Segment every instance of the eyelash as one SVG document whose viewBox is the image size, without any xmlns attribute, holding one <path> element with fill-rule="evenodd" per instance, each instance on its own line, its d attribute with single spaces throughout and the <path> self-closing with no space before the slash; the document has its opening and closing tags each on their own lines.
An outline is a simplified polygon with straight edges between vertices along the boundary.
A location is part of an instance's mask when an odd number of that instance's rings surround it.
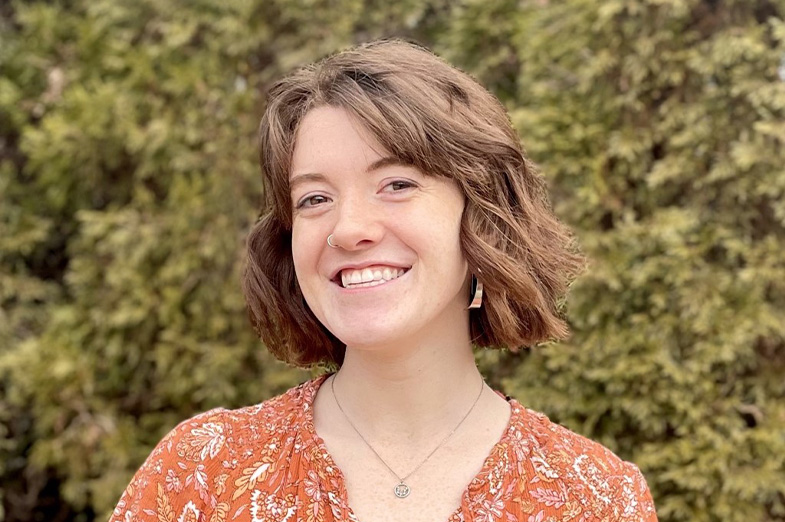
<svg viewBox="0 0 785 522">
<path fill-rule="evenodd" d="M 300 201 L 296 206 L 297 210 L 311 205 L 306 205 L 306 202 L 315 198 L 321 198 L 326 199 L 324 196 L 320 195 L 312 195 L 314 196 L 309 196 Z"/>
<path fill-rule="evenodd" d="M 319 194 L 315 194 L 304 198 L 296 205 L 296 209 L 301 209 L 301 208 L 317 206 L 318 205 L 306 205 L 306 202 L 315 198 L 328 199 L 324 196 Z M 404 189 L 406 188 L 412 188 L 417 186 L 416 184 L 410 181 L 404 180 L 394 180 L 387 184 L 384 188 L 397 184 L 401 184 L 405 185 Z M 401 190 L 393 191 L 394 192 L 399 192 L 403 190 L 402 188 Z"/>
<path fill-rule="evenodd" d="M 401 184 L 405 185 L 405 188 L 411 188 L 416 186 L 414 183 L 406 180 L 394 180 L 387 184 L 385 187 L 390 186 L 396 184 Z M 399 191 L 394 191 L 397 192 Z"/>
</svg>

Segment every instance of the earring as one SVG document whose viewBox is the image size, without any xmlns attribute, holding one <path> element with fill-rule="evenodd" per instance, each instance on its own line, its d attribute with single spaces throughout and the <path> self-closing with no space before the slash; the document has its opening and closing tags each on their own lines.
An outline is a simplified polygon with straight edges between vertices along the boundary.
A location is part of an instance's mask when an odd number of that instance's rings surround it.
<svg viewBox="0 0 785 522">
<path fill-rule="evenodd" d="M 482 305 L 483 291 L 483 287 L 482 283 L 478 280 L 474 274 L 472 276 L 471 289 L 470 293 L 471 301 L 467 309 L 479 309 Z"/>
</svg>

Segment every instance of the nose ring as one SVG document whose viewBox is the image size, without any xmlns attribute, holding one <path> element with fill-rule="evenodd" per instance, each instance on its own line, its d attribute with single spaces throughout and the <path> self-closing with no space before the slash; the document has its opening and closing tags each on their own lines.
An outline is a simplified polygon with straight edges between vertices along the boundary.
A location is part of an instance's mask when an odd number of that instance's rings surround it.
<svg viewBox="0 0 785 522">
<path fill-rule="evenodd" d="M 333 234 L 329 234 L 327 238 L 327 244 L 332 248 L 338 248 L 339 246 L 332 243 Z"/>
</svg>

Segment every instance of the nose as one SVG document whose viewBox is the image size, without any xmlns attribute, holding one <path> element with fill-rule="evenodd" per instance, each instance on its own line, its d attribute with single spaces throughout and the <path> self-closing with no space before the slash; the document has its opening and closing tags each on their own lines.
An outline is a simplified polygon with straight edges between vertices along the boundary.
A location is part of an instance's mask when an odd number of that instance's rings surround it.
<svg viewBox="0 0 785 522">
<path fill-rule="evenodd" d="M 369 201 L 361 196 L 353 196 L 342 199 L 337 206 L 336 219 L 332 234 L 332 243 L 345 250 L 351 251 L 367 249 L 380 241 L 384 232 L 380 210 Z"/>
</svg>

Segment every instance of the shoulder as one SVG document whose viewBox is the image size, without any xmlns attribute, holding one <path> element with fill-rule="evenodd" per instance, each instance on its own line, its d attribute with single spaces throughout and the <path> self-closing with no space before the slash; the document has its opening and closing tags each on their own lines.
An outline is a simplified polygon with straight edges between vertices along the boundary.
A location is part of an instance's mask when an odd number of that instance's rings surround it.
<svg viewBox="0 0 785 522">
<path fill-rule="evenodd" d="M 312 388 L 313 381 L 307 381 L 292 388 L 281 394 L 254 405 L 232 410 L 223 410 L 223 419 L 233 435 L 233 442 L 240 444 L 257 443 L 264 438 L 275 438 L 289 435 L 293 429 L 299 426 L 305 409 L 309 402 L 308 394 Z"/>
<path fill-rule="evenodd" d="M 123 494 L 111 520 L 124 520 L 131 512 L 136 520 L 168 520 L 171 513 L 178 517 L 184 514 L 186 519 L 224 508 L 231 488 L 244 471 L 253 467 L 269 466 L 277 459 L 285 442 L 293 439 L 299 428 L 299 420 L 310 380 L 262 403 L 233 410 L 218 408 L 201 413 L 183 421 L 162 438 L 136 473 Z"/>
<path fill-rule="evenodd" d="M 603 445 L 550 420 L 545 414 L 525 409 L 526 438 L 529 445 L 532 474 L 528 479 L 534 497 L 539 493 L 552 496 L 555 487 L 559 489 L 565 499 L 592 511 L 595 515 L 615 521 L 657 521 L 652 500 L 644 477 L 636 465 L 621 458 Z"/>
<path fill-rule="evenodd" d="M 624 465 L 624 461 L 603 445 L 550 420 L 545 414 L 526 409 L 527 428 L 534 443 L 533 448 L 534 452 L 538 454 L 535 458 L 541 458 L 546 459 L 548 464 L 555 465 L 559 468 L 582 469 L 591 470 L 592 476 L 603 477 L 614 474 Z"/>
<path fill-rule="evenodd" d="M 241 456 L 248 450 L 257 448 L 268 440 L 289 436 L 298 425 L 304 403 L 305 386 L 309 383 L 303 383 L 279 395 L 255 405 L 234 409 L 217 408 L 197 415 L 182 422 L 164 437 L 153 453 L 162 452 L 175 453 L 178 457 L 192 462 L 201 463 L 222 458 Z"/>
</svg>

